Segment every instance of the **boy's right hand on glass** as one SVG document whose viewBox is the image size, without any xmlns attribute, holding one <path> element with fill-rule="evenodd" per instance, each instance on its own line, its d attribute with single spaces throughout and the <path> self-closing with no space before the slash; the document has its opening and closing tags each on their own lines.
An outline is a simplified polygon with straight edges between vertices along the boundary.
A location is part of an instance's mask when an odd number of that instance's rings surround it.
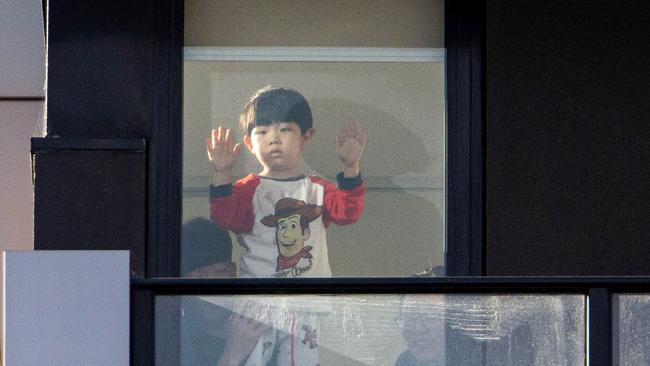
<svg viewBox="0 0 650 366">
<path fill-rule="evenodd" d="M 205 141 L 208 157 L 212 164 L 215 172 L 220 173 L 230 172 L 230 171 L 238 159 L 241 149 L 241 143 L 236 143 L 233 147 L 232 140 L 232 133 L 231 129 L 225 129 L 221 126 L 216 129 L 212 129 L 211 134 L 211 138 L 207 138 Z"/>
</svg>

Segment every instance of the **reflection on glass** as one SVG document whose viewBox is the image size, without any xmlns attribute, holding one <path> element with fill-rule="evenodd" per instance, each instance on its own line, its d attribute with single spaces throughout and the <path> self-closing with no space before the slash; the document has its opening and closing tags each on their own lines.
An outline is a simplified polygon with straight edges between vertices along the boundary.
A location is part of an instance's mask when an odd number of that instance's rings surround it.
<svg viewBox="0 0 650 366">
<path fill-rule="evenodd" d="M 185 61 L 184 202 L 183 213 L 185 222 L 195 217 L 210 217 L 207 186 L 212 182 L 213 169 L 208 160 L 203 142 L 211 130 L 221 126 L 231 129 L 233 143 L 243 143 L 245 132 L 237 124 L 244 104 L 255 90 L 269 84 L 293 87 L 305 96 L 313 113 L 314 131 L 312 141 L 301 154 L 302 174 L 319 176 L 334 182 L 342 169 L 335 147 L 336 136 L 341 134 L 342 126 L 351 118 L 361 121 L 368 136 L 360 167 L 366 189 L 364 213 L 356 225 L 348 226 L 330 226 L 327 232 L 329 260 L 333 276 L 408 276 L 444 264 L 445 210 L 445 160 L 444 63 L 330 63 L 308 62 L 295 63 L 215 62 L 199 62 Z M 246 148 L 241 148 L 238 162 L 232 169 L 232 181 L 263 170 L 255 156 Z M 233 260 L 237 263 L 246 250 L 236 244 Z M 272 207 L 267 214 L 273 215 Z"/>
<path fill-rule="evenodd" d="M 519 296 L 447 295 L 429 294 L 425 295 L 366 295 L 326 296 L 306 295 L 278 296 L 205 296 L 159 297 L 156 302 L 157 321 L 156 350 L 158 365 L 169 365 L 169 359 L 179 359 L 182 365 L 216 365 L 231 362 L 248 365 L 384 365 L 392 366 L 441 365 L 581 365 L 585 361 L 584 296 L 523 295 Z M 180 334 L 174 331 L 179 325 L 169 321 L 175 311 L 180 321 Z M 178 349 L 179 355 L 169 355 L 169 349 Z"/>
<path fill-rule="evenodd" d="M 613 346 L 614 354 L 614 365 L 629 366 L 642 365 L 646 365 L 650 364 L 650 295 L 645 294 L 637 295 L 615 295 L 613 298 L 613 328 L 614 342 Z"/>
</svg>

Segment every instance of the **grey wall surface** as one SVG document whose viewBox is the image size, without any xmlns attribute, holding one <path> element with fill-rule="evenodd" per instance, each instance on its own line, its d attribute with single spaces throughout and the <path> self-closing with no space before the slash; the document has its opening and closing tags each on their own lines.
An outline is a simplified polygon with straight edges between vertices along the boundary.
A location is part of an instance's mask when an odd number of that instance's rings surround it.
<svg viewBox="0 0 650 366">
<path fill-rule="evenodd" d="M 44 32 L 42 8 L 42 2 L 38 0 L 1 0 L 0 5 L 0 52 L 0 97 L 34 97 L 43 96 L 43 83 L 45 74 L 44 49 Z"/>
<path fill-rule="evenodd" d="M 487 76 L 486 80 L 487 130 L 486 177 L 487 273 L 493 275 L 650 275 L 650 226 L 647 221 L 650 216 L 650 147 L 650 69 L 647 62 L 650 49 L 648 44 L 650 7 L 647 2 L 603 0 L 591 1 L 531 1 L 500 0 L 487 2 Z"/>
<path fill-rule="evenodd" d="M 0 250 L 26 250 L 33 249 L 33 195 L 30 159 L 30 137 L 36 134 L 43 107 L 45 68 L 44 31 L 42 9 L 42 0 L 0 0 Z M 0 283 L 3 276 L 0 269 Z"/>
<path fill-rule="evenodd" d="M 5 276 L 4 289 L 5 307 L 3 315 L 4 323 L 3 366 L 38 365 L 62 365 L 129 366 L 129 255 L 127 251 L 12 251 L 4 253 Z"/>
<path fill-rule="evenodd" d="M 42 3 L 38 0 L 21 1 L 11 0 L 1 0 L 0 5 L 0 188 L 0 203 L 0 249 L 26 249 L 33 248 L 33 198 L 31 186 L 31 173 L 29 149 L 29 139 L 35 132 L 41 117 L 44 93 L 45 61 L 43 19 L 41 7 Z"/>
</svg>

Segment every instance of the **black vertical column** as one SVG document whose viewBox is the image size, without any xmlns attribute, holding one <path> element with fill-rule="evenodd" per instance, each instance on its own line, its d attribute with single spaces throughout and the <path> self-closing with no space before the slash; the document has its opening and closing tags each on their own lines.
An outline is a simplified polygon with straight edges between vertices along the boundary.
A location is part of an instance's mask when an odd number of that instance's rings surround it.
<svg viewBox="0 0 650 366">
<path fill-rule="evenodd" d="M 152 1 L 73 2 L 69 1 L 50 1 L 48 5 L 48 73 L 46 113 L 47 136 L 32 140 L 35 187 L 35 249 L 127 249 L 131 251 L 131 269 L 136 276 L 145 275 L 147 191 L 147 147 L 153 124 L 153 26 L 155 21 Z"/>
<path fill-rule="evenodd" d="M 155 20 L 152 0 L 132 2 L 124 0 L 102 2 L 49 1 L 47 108 L 47 138 L 57 137 L 114 138 L 150 137 L 153 121 L 154 44 L 152 38 Z"/>
<path fill-rule="evenodd" d="M 178 257 L 172 254 L 178 243 L 180 195 L 180 174 L 182 43 L 182 1 L 145 0 L 136 2 L 120 0 L 107 2 L 49 1 L 47 115 L 47 136 L 33 140 L 35 187 L 35 249 L 131 249 L 133 273 L 139 276 L 167 276 L 176 274 Z M 166 258 L 164 265 L 159 265 L 161 258 Z"/>
<path fill-rule="evenodd" d="M 483 206 L 484 194 L 483 133 L 484 113 L 484 21 L 485 5 L 483 1 L 472 0 L 446 1 L 445 6 L 445 45 L 447 49 L 447 104 L 448 144 L 447 157 L 448 161 L 447 232 L 447 274 L 452 276 L 467 275 L 484 275 L 484 210 Z"/>
<path fill-rule="evenodd" d="M 151 142 L 148 154 L 149 163 L 148 167 L 149 183 L 148 199 L 150 208 L 148 215 L 148 233 L 149 239 L 148 254 L 148 276 L 167 277 L 180 275 L 180 236 L 181 214 L 182 160 L 182 63 L 184 12 L 183 1 L 173 0 L 163 0 L 154 2 L 154 15 L 155 19 L 153 44 L 154 58 L 153 71 L 156 76 L 153 82 L 153 125 Z"/>
<path fill-rule="evenodd" d="M 612 302 L 611 295 L 608 289 L 604 288 L 594 288 L 589 291 L 589 295 L 588 299 L 589 303 L 588 310 L 589 328 L 588 338 L 589 350 L 588 357 L 590 366 L 607 366 L 612 365 L 613 360 L 612 349 Z"/>
</svg>

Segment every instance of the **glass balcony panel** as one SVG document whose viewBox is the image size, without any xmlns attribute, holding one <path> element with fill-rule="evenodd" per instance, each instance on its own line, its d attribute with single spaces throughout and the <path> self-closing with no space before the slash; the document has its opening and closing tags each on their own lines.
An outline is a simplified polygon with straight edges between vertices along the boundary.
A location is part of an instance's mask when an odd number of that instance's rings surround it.
<svg viewBox="0 0 650 366">
<path fill-rule="evenodd" d="M 646 365 L 650 364 L 650 294 L 621 294 L 613 296 L 613 356 L 614 360 L 613 364 L 619 366 L 625 366 Z"/>
<path fill-rule="evenodd" d="M 227 362 L 249 365 L 291 364 L 298 365 L 388 365 L 582 365 L 585 361 L 585 297 L 580 295 L 526 295 L 411 294 L 407 295 L 287 295 L 259 296 L 158 296 L 156 303 L 156 365 L 216 365 Z"/>
</svg>

